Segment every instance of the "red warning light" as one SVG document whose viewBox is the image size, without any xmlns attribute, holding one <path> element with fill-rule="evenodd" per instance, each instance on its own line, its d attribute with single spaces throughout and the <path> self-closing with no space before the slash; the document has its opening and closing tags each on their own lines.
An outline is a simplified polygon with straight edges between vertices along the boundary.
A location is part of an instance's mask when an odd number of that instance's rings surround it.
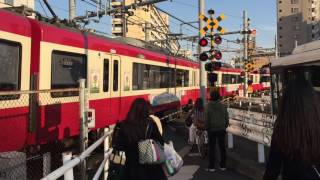
<svg viewBox="0 0 320 180">
<path fill-rule="evenodd" d="M 222 43 L 222 39 L 221 36 L 215 36 L 214 40 L 215 44 L 219 44 L 218 45 Z"/>
<path fill-rule="evenodd" d="M 205 38 L 201 38 L 199 41 L 199 45 L 202 47 L 204 47 L 208 45 L 208 40 Z"/>
<path fill-rule="evenodd" d="M 217 61 L 218 60 L 222 59 L 222 53 L 219 51 L 215 51 L 214 57 Z"/>
</svg>

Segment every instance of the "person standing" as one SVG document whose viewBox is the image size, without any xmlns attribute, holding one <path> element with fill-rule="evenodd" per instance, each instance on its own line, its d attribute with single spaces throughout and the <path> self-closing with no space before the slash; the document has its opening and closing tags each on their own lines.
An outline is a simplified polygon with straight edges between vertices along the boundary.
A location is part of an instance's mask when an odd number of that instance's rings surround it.
<svg viewBox="0 0 320 180">
<path fill-rule="evenodd" d="M 118 139 L 117 143 L 118 145 L 117 147 L 125 152 L 126 157 L 126 161 L 124 169 L 124 175 L 123 180 L 147 180 L 151 179 L 156 180 L 168 180 L 163 170 L 162 165 L 154 165 L 140 164 L 139 161 L 138 142 L 145 139 L 147 128 L 148 126 L 148 138 L 152 139 L 164 145 L 164 141 L 159 131 L 156 123 L 150 117 L 151 112 L 151 107 L 149 103 L 142 98 L 138 98 L 133 102 L 125 120 L 120 127 Z"/>
<path fill-rule="evenodd" d="M 191 152 L 195 151 L 197 148 L 196 140 L 197 132 L 197 128 L 202 128 L 198 126 L 200 126 L 204 124 L 204 104 L 202 99 L 201 98 L 197 98 L 197 99 L 194 106 L 192 110 L 191 119 L 192 119 L 192 123 L 189 129 L 189 142 L 192 146 L 191 150 L 189 151 Z M 189 156 L 192 156 L 199 155 L 199 153 L 190 153 Z"/>
<path fill-rule="evenodd" d="M 216 150 L 216 142 L 218 139 L 218 143 L 220 151 L 220 157 L 221 155 L 220 162 L 220 170 L 226 170 L 226 151 L 225 142 L 226 128 L 228 127 L 229 123 L 229 118 L 228 113 L 226 107 L 224 107 L 224 105 L 220 103 L 220 95 L 218 91 L 212 91 L 210 94 L 210 100 L 206 106 L 204 116 L 205 114 L 205 128 L 208 132 L 209 142 L 209 165 L 207 169 L 205 170 L 209 171 L 214 172 L 216 167 L 215 168 L 215 164 L 216 156 L 215 158 Z"/>
<path fill-rule="evenodd" d="M 276 180 L 281 173 L 282 176 L 282 180 L 320 180 L 320 110 L 319 97 L 309 82 L 303 78 L 305 74 L 299 73 L 294 78 L 290 80 L 284 89 L 283 95 L 274 128 L 268 160 L 263 180 Z"/>
</svg>

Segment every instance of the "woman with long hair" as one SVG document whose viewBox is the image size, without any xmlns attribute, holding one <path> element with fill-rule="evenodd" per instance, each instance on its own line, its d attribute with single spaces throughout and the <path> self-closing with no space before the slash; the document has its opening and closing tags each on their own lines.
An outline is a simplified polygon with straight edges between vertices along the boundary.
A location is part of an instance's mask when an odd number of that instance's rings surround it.
<svg viewBox="0 0 320 180">
<path fill-rule="evenodd" d="M 196 136 L 197 128 L 200 128 L 199 125 L 204 125 L 204 104 L 202 98 L 197 98 L 195 102 L 194 106 L 191 113 L 192 123 L 192 124 L 189 129 L 189 142 L 192 146 L 191 150 L 189 151 L 191 152 L 195 151 L 196 147 Z M 198 154 L 198 153 L 190 153 L 189 156 L 199 155 Z"/>
<path fill-rule="evenodd" d="M 267 164 L 264 180 L 276 180 L 280 173 L 282 176 L 282 180 L 320 180 L 319 168 L 320 162 L 320 109 L 319 98 L 312 86 L 304 77 L 303 73 L 292 74 L 288 83 L 283 92 L 283 97 L 274 127 L 270 151 L 269 160 Z"/>
<path fill-rule="evenodd" d="M 151 179 L 160 180 L 166 180 L 167 178 L 164 173 L 161 165 L 150 165 L 140 164 L 139 161 L 138 142 L 145 139 L 146 134 L 148 134 L 148 138 L 153 139 L 159 142 L 163 145 L 164 143 L 163 139 L 161 135 L 155 122 L 149 117 L 151 113 L 151 107 L 149 103 L 142 98 L 138 98 L 133 102 L 125 120 L 121 125 L 118 140 L 118 148 L 124 150 L 126 157 L 126 161 L 124 169 L 124 175 L 123 180 L 147 180 Z M 148 126 L 148 133 L 146 132 Z"/>
</svg>

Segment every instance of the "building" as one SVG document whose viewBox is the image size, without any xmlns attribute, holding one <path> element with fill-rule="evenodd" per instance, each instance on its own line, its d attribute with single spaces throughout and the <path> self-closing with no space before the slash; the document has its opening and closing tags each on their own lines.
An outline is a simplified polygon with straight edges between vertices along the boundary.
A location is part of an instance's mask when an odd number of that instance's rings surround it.
<svg viewBox="0 0 320 180">
<path fill-rule="evenodd" d="M 154 5 L 148 5 L 150 6 L 138 7 L 135 9 L 131 9 L 124 13 L 117 13 L 113 15 L 112 24 L 112 32 L 114 36 L 127 37 L 133 38 L 145 41 L 166 49 L 167 49 L 173 53 L 177 52 L 179 48 L 177 40 L 173 40 L 173 38 L 167 36 L 170 34 L 169 29 L 169 17 L 168 15 L 157 10 Z M 121 6 L 126 6 L 130 5 L 136 1 L 134 0 L 123 0 L 121 1 L 117 0 L 113 0 L 112 7 L 115 8 Z"/>
<path fill-rule="evenodd" d="M 35 7 L 35 1 L 33 0 L 0 0 L 0 8 L 9 7 L 21 6 L 24 5 L 32 9 L 36 8 Z"/>
<path fill-rule="evenodd" d="M 284 56 L 292 53 L 293 50 L 296 45 L 304 44 L 311 41 L 315 40 L 320 39 L 320 30 L 319 26 L 320 16 L 320 0 L 277 0 L 277 23 L 278 45 L 280 56 Z"/>
</svg>

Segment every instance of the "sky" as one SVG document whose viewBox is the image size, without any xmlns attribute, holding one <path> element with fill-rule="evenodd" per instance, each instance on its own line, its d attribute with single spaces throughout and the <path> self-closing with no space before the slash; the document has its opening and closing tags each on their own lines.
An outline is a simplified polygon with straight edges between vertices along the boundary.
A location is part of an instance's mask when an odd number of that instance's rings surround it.
<svg viewBox="0 0 320 180">
<path fill-rule="evenodd" d="M 243 21 L 242 17 L 245 9 L 250 19 L 250 28 L 257 30 L 256 38 L 258 47 L 269 48 L 274 47 L 274 44 L 277 27 L 276 22 L 277 22 L 276 11 L 276 0 L 205 0 L 205 6 L 206 10 L 211 9 L 215 10 L 215 16 L 219 16 L 223 12 L 227 18 L 219 24 L 228 31 L 236 31 L 241 30 Z M 168 0 L 168 1 L 156 4 L 157 6 L 175 16 L 187 22 L 196 21 L 198 20 L 198 0 Z M 108 35 L 111 35 L 111 20 L 110 16 L 105 16 L 100 19 L 98 24 L 92 21 L 85 27 L 95 29 Z M 68 17 L 68 0 L 48 0 L 49 3 L 61 19 Z M 85 15 L 86 11 L 96 11 L 96 8 L 92 2 L 90 5 L 90 0 L 77 0 L 77 15 Z M 180 22 L 171 18 L 170 19 L 170 31 L 173 33 L 179 33 L 180 29 Z M 36 10 L 45 15 L 45 13 L 50 16 L 49 12 L 46 8 L 43 3 L 39 3 L 43 0 L 35 0 L 36 4 Z M 198 35 L 198 30 L 184 25 L 183 28 L 183 32 L 185 36 Z M 220 47 L 220 48 L 225 49 L 235 50 L 241 47 L 237 44 L 224 41 Z M 196 45 L 189 42 L 182 42 L 182 48 L 187 48 L 195 50 Z M 225 35 L 223 39 L 234 40 L 240 38 L 240 35 Z M 240 54 L 232 53 L 224 53 L 224 60 L 229 59 Z"/>
</svg>

